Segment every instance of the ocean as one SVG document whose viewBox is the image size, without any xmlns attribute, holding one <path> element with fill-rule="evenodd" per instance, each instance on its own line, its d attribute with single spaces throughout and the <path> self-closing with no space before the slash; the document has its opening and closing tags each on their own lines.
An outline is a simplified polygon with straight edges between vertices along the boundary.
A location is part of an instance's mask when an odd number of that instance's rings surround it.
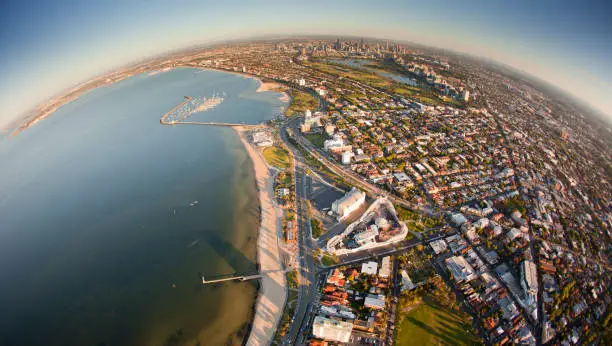
<svg viewBox="0 0 612 346">
<path fill-rule="evenodd" d="M 224 93 L 225 101 L 210 111 L 193 114 L 188 120 L 258 123 L 277 116 L 285 105 L 275 92 L 256 93 L 257 80 L 223 72 L 182 68 L 152 75 L 143 74 L 86 93 L 42 121 L 16 136 L 0 141 L 0 323 L 0 345 L 114 345 L 241 344 L 248 331 L 257 292 L 257 282 L 201 286 L 200 275 L 210 276 L 256 271 L 256 243 L 259 218 L 259 207 L 252 164 L 237 135 L 229 128 L 188 125 L 163 126 L 158 122 L 161 116 L 188 96 L 207 96 Z"/>
</svg>

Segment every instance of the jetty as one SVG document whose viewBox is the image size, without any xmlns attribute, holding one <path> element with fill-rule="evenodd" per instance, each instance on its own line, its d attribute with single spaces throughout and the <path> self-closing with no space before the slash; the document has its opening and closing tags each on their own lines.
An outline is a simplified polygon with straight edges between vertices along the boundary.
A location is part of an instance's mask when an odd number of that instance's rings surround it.
<svg viewBox="0 0 612 346">
<path fill-rule="evenodd" d="M 236 126 L 252 126 L 254 125 L 250 125 L 238 123 L 233 123 L 213 122 L 207 122 L 187 121 L 178 121 L 176 122 L 169 122 L 166 124 L 170 125 L 179 124 L 196 125 L 217 126 L 235 127 Z"/>
<path fill-rule="evenodd" d="M 294 270 L 294 268 L 287 268 L 287 269 L 272 271 L 265 272 L 247 275 L 233 275 L 228 277 L 213 279 L 206 280 L 204 276 L 201 276 L 203 286 L 204 285 L 236 280 L 241 282 L 245 281 L 257 279 L 264 277 L 265 275 L 273 272 L 277 272 L 286 273 Z"/>
<path fill-rule="evenodd" d="M 184 96 L 185 98 L 185 100 L 180 103 L 167 112 L 161 117 L 160 122 L 162 124 L 167 125 L 172 123 L 173 122 L 168 122 L 167 123 L 166 118 L 179 108 L 183 106 L 192 99 L 190 96 Z"/>
</svg>

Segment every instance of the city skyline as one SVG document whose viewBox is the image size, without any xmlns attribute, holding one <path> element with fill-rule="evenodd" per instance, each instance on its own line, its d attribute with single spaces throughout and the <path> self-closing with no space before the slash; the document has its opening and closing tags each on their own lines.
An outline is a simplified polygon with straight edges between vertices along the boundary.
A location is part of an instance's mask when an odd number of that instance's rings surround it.
<svg viewBox="0 0 612 346">
<path fill-rule="evenodd" d="M 532 4 L 524 2 L 511 4 L 475 2 L 459 4 L 443 1 L 428 5 L 390 1 L 373 7 L 362 3 L 337 2 L 330 4 L 315 2 L 286 6 L 274 1 L 257 2 L 207 3 L 184 2 L 178 6 L 155 1 L 112 2 L 83 4 L 71 1 L 63 1 L 52 4 L 34 4 L 27 2 L 10 3 L 2 16 L 0 35 L 3 42 L 0 60 L 0 73 L 4 76 L 0 88 L 0 130 L 43 101 L 70 87 L 109 70 L 170 51 L 213 42 L 267 35 L 317 35 L 362 36 L 412 42 L 488 58 L 511 66 L 546 81 L 567 92 L 607 115 L 608 120 L 612 119 L 612 101 L 606 96 L 612 89 L 610 79 L 612 72 L 607 62 L 612 56 L 611 31 L 606 18 L 611 13 L 609 5 L 598 3 L 588 5 L 545 1 Z"/>
</svg>

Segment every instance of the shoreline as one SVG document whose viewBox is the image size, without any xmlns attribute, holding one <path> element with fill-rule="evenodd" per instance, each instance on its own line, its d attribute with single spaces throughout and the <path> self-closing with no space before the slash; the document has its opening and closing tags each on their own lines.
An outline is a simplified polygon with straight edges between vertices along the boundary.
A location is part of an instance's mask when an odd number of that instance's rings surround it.
<svg viewBox="0 0 612 346">
<path fill-rule="evenodd" d="M 255 78 L 258 80 L 259 84 L 258 88 L 257 88 L 256 92 L 262 92 L 269 91 L 276 92 L 275 90 L 281 89 L 281 85 L 275 82 L 265 82 L 258 78 Z"/>
<path fill-rule="evenodd" d="M 275 88 L 282 88 L 282 84 L 275 82 L 263 82 L 260 77 L 248 73 L 206 66 L 186 66 L 178 66 L 170 68 L 154 68 L 146 69 L 137 74 L 131 75 L 127 75 L 122 78 L 114 80 L 111 82 L 101 82 L 102 77 L 95 78 L 86 83 L 100 83 L 91 87 L 84 87 L 80 89 L 59 94 L 46 101 L 39 103 L 31 112 L 36 114 L 29 116 L 25 115 L 22 119 L 14 121 L 14 126 L 10 125 L 5 128 L 0 128 L 0 133 L 10 133 L 7 138 L 15 136 L 33 126 L 37 123 L 47 118 L 57 111 L 59 108 L 76 100 L 83 94 L 89 91 L 104 86 L 109 86 L 128 78 L 144 74 L 151 76 L 181 68 L 189 68 L 197 70 L 204 70 L 229 73 L 235 75 L 254 79 L 259 83 L 256 92 L 266 92 L 264 91 L 278 92 L 282 94 L 281 101 L 287 101 L 289 105 L 291 99 L 288 91 L 274 91 Z"/>
<path fill-rule="evenodd" d="M 260 203 L 260 227 L 257 242 L 257 257 L 259 272 L 264 274 L 261 280 L 260 287 L 254 310 L 254 315 L 246 345 L 270 345 L 273 340 L 284 309 L 287 293 L 287 286 L 278 240 L 281 228 L 281 214 L 274 202 L 273 177 L 263 158 L 245 137 L 243 127 L 233 127 L 235 131 L 243 144 L 253 164 Z"/>
</svg>

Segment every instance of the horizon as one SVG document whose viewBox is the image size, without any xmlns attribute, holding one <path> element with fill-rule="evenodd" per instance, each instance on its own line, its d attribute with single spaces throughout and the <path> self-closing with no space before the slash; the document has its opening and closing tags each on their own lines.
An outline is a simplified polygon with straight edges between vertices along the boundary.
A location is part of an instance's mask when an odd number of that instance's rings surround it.
<svg viewBox="0 0 612 346">
<path fill-rule="evenodd" d="M 612 56 L 612 32 L 605 21 L 606 13 L 612 13 L 610 6 L 600 4 L 586 10 L 575 9 L 568 3 L 557 6 L 549 16 L 558 17 L 561 21 L 538 17 L 536 12 L 546 9 L 546 4 L 514 6 L 476 4 L 465 4 L 458 9 L 447 3 L 419 7 L 391 1 L 372 8 L 360 3 L 323 5 L 327 11 L 318 19 L 309 16 L 317 6 L 300 4 L 294 9 L 280 6 L 277 15 L 268 18 L 278 3 L 274 1 L 266 1 L 256 5 L 239 1 L 228 5 L 187 3 L 182 6 L 155 2 L 73 4 L 68 0 L 56 4 L 31 8 L 21 3 L 10 3 L 0 22 L 3 41 L 0 69 L 5 77 L 0 85 L 0 128 L 4 131 L 21 120 L 39 104 L 62 94 L 69 89 L 118 69 L 190 49 L 238 41 L 242 42 L 273 37 L 360 37 L 405 43 L 462 54 L 468 57 L 485 59 L 514 69 L 534 78 L 534 82 L 543 81 L 603 116 L 608 123 L 612 122 L 612 101 L 607 96 L 612 90 L 612 68 L 606 63 Z M 26 8 L 35 20 L 39 20 L 51 28 L 25 28 L 18 14 Z M 430 31 L 416 30 L 424 22 L 429 24 L 429 16 L 442 23 Z M 508 20 L 489 23 L 502 11 L 508 11 L 504 17 L 515 17 L 523 23 Z M 359 27 L 348 23 L 347 18 L 361 18 Z M 485 16 L 485 20 L 470 17 L 476 9 Z M 278 19 L 284 16 L 296 16 L 290 23 Z M 333 17 L 334 12 L 343 14 L 331 23 L 328 17 Z M 499 32 L 487 35 L 481 33 L 484 28 Z M 401 20 L 414 12 L 412 22 Z M 213 23 L 200 19 L 197 15 L 207 16 Z M 187 13 L 180 10 L 183 6 L 194 10 Z M 309 30 L 297 23 L 305 20 Z"/>
</svg>

